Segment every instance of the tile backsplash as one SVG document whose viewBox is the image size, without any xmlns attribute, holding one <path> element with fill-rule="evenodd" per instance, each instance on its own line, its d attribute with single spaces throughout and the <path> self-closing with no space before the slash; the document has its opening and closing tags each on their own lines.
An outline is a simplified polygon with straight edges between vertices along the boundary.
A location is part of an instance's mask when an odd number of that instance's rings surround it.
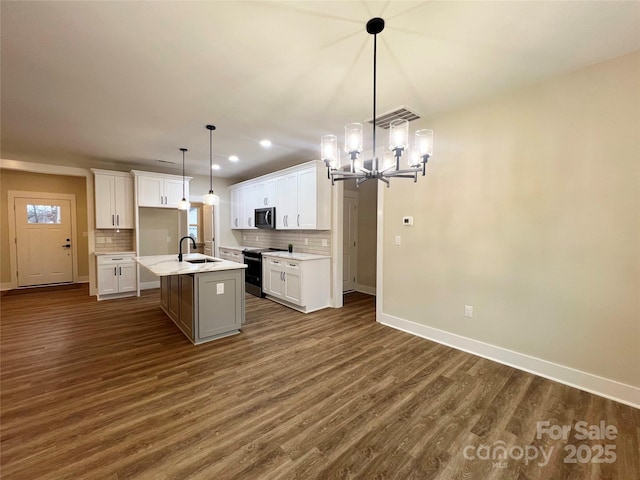
<svg viewBox="0 0 640 480">
<path fill-rule="evenodd" d="M 95 232 L 95 252 L 97 253 L 127 251 L 134 251 L 134 230 L 128 229 L 121 229 L 119 232 L 111 229 L 97 229 Z"/>
<path fill-rule="evenodd" d="M 288 230 L 241 230 L 236 236 L 240 245 L 252 247 L 270 247 L 286 249 L 292 243 L 294 252 L 308 253 L 322 255 L 331 255 L 331 230 Z"/>
</svg>

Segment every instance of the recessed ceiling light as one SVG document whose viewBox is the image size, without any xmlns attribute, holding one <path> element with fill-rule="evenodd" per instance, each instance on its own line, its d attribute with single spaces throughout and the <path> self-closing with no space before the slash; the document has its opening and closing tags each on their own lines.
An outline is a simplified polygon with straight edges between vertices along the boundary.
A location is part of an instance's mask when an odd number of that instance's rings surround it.
<svg viewBox="0 0 640 480">
<path fill-rule="evenodd" d="M 235 155 L 232 155 L 227 158 L 230 160 L 230 161 L 235 162 L 239 161 L 239 157 Z"/>
<path fill-rule="evenodd" d="M 213 164 L 212 167 L 213 170 L 219 170 L 221 168 L 220 165 L 216 164 Z"/>
<path fill-rule="evenodd" d="M 260 141 L 260 145 L 265 148 L 269 148 L 272 144 L 272 142 L 271 141 L 267 139 L 264 139 Z"/>
</svg>

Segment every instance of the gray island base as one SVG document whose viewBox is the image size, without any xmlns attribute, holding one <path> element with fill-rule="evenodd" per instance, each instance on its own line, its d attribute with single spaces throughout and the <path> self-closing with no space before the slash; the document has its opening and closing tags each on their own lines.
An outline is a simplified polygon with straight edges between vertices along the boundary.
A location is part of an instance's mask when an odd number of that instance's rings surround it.
<svg viewBox="0 0 640 480">
<path fill-rule="evenodd" d="M 160 278 L 161 292 L 160 307 L 193 344 L 199 344 L 240 333 L 240 329 L 245 317 L 244 286 L 244 264 L 222 260 L 197 254 L 185 255 L 184 262 L 177 262 L 177 256 L 172 255 L 162 256 L 137 257 L 136 261 Z M 207 258 L 209 263 L 191 264 L 188 260 L 195 260 Z"/>
</svg>

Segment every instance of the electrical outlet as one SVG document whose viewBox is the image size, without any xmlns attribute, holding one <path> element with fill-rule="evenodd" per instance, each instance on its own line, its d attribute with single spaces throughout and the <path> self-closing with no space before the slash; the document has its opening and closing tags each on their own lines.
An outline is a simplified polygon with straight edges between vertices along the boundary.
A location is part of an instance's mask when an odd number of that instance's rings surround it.
<svg viewBox="0 0 640 480">
<path fill-rule="evenodd" d="M 406 216 L 402 218 L 402 224 L 406 226 L 412 226 L 414 225 L 413 216 Z"/>
<path fill-rule="evenodd" d="M 247 239 L 246 235 L 243 235 L 243 240 L 246 240 Z"/>
<path fill-rule="evenodd" d="M 474 317 L 473 316 L 473 306 L 465 305 L 464 309 L 464 313 L 465 317 L 470 318 Z"/>
<path fill-rule="evenodd" d="M 99 244 L 104 244 L 105 242 L 105 238 L 103 237 L 97 237 L 96 239 L 96 243 Z"/>
<path fill-rule="evenodd" d="M 257 234 L 255 240 L 258 241 L 259 241 L 259 237 Z"/>
<path fill-rule="evenodd" d="M 224 283 L 217 283 L 216 286 L 216 294 L 219 295 L 224 294 Z"/>
<path fill-rule="evenodd" d="M 109 244 L 113 242 L 112 239 L 113 238 L 107 237 L 106 239 L 106 243 Z"/>
<path fill-rule="evenodd" d="M 169 236 L 166 237 L 166 242 L 169 243 L 171 243 L 171 237 Z"/>
<path fill-rule="evenodd" d="M 328 245 L 328 240 L 326 239 L 322 239 L 322 245 L 323 247 L 327 247 Z"/>
<path fill-rule="evenodd" d="M 306 245 L 310 244 L 308 242 L 308 238 L 304 238 L 304 244 Z"/>
<path fill-rule="evenodd" d="M 395 245 L 397 245 L 397 246 L 401 245 L 401 237 L 400 235 L 396 235 L 395 238 Z"/>
</svg>

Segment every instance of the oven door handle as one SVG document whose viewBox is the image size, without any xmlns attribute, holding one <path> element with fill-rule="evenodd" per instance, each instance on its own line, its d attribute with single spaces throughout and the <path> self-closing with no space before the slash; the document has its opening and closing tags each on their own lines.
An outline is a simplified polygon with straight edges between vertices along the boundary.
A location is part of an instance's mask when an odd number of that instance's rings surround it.
<svg viewBox="0 0 640 480">
<path fill-rule="evenodd" d="M 262 261 L 259 259 L 248 257 L 245 256 L 244 259 L 245 261 L 260 262 Z"/>
</svg>

